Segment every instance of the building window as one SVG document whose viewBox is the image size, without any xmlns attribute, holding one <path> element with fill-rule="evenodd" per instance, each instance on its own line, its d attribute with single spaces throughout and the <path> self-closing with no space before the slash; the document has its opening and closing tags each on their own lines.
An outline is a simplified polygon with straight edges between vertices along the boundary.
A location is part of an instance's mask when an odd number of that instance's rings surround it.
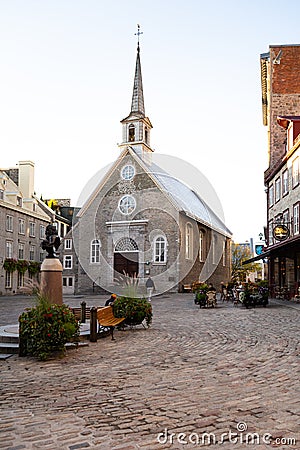
<svg viewBox="0 0 300 450">
<path fill-rule="evenodd" d="M 20 288 L 24 287 L 24 280 L 25 276 L 24 273 L 18 272 L 18 278 L 17 285 L 18 283 L 18 288 Z"/>
<path fill-rule="evenodd" d="M 281 197 L 281 179 L 279 176 L 275 181 L 275 202 L 279 201 Z"/>
<path fill-rule="evenodd" d="M 282 217 L 283 224 L 288 225 L 289 225 L 289 211 L 288 209 L 284 211 Z"/>
<path fill-rule="evenodd" d="M 273 220 L 270 220 L 268 226 L 268 245 L 272 245 L 273 243 Z"/>
<path fill-rule="evenodd" d="M 73 277 L 63 277 L 63 286 L 66 287 L 72 287 L 73 285 Z"/>
<path fill-rule="evenodd" d="M 65 239 L 64 244 L 64 248 L 67 250 L 71 250 L 72 248 L 72 239 Z"/>
<path fill-rule="evenodd" d="M 155 238 L 154 243 L 154 262 L 157 263 L 166 263 L 167 259 L 166 254 L 166 241 L 165 237 L 161 236 L 159 236 Z"/>
<path fill-rule="evenodd" d="M 217 264 L 218 263 L 217 258 L 217 251 L 218 239 L 216 234 L 213 234 L 212 239 L 212 262 L 213 264 Z"/>
<path fill-rule="evenodd" d="M 34 261 L 35 259 L 35 246 L 33 245 L 31 245 L 29 251 L 29 259 L 30 261 Z"/>
<path fill-rule="evenodd" d="M 24 244 L 20 243 L 19 242 L 18 249 L 18 259 L 24 259 Z"/>
<path fill-rule="evenodd" d="M 72 255 L 64 255 L 64 261 L 63 259 L 64 265 L 64 269 L 72 269 Z"/>
<path fill-rule="evenodd" d="M 46 227 L 44 225 L 40 225 L 40 239 L 45 239 L 45 231 Z"/>
<path fill-rule="evenodd" d="M 134 142 L 135 140 L 135 127 L 132 123 L 130 126 L 129 124 L 128 131 L 129 138 L 128 141 L 130 142 Z"/>
<path fill-rule="evenodd" d="M 119 209 L 122 214 L 128 215 L 132 213 L 135 209 L 136 207 L 136 203 L 135 198 L 129 195 L 126 195 L 122 197 L 119 202 Z"/>
<path fill-rule="evenodd" d="M 40 251 L 39 256 L 39 262 L 43 262 L 44 258 L 44 252 Z"/>
<path fill-rule="evenodd" d="M 22 198 L 18 196 L 17 197 L 17 206 L 22 207 L 23 202 L 22 204 Z"/>
<path fill-rule="evenodd" d="M 272 206 L 274 203 L 274 188 L 273 183 L 269 188 L 269 206 Z"/>
<path fill-rule="evenodd" d="M 226 264 L 226 241 L 223 241 L 223 251 L 222 255 L 223 265 L 225 268 Z"/>
<path fill-rule="evenodd" d="M 121 177 L 125 180 L 129 180 L 133 179 L 133 178 L 135 174 L 135 168 L 131 165 L 127 165 L 123 167 L 121 171 Z"/>
<path fill-rule="evenodd" d="M 0 200 L 4 200 L 4 190 L 0 189 Z"/>
<path fill-rule="evenodd" d="M 288 169 L 287 169 L 283 172 L 282 177 L 282 193 L 283 197 L 284 195 L 288 194 L 289 190 L 288 181 Z"/>
<path fill-rule="evenodd" d="M 9 215 L 7 215 L 6 218 L 6 231 L 12 232 L 13 230 L 13 217 Z"/>
<path fill-rule="evenodd" d="M 200 230 L 199 233 L 199 261 L 202 262 L 203 262 L 204 258 L 203 250 L 204 246 L 204 234 L 202 230 Z"/>
<path fill-rule="evenodd" d="M 12 273 L 7 271 L 5 273 L 5 288 L 12 288 Z"/>
<path fill-rule="evenodd" d="M 297 186 L 299 183 L 299 159 L 297 156 L 292 163 L 292 184 L 293 188 Z"/>
<path fill-rule="evenodd" d="M 91 243 L 91 247 L 90 262 L 93 263 L 100 263 L 100 240 L 96 239 L 94 239 Z"/>
<path fill-rule="evenodd" d="M 11 241 L 6 241 L 6 258 L 12 258 L 13 254 L 13 242 Z"/>
<path fill-rule="evenodd" d="M 29 236 L 31 237 L 35 237 L 35 225 L 37 225 L 33 222 L 29 222 Z"/>
<path fill-rule="evenodd" d="M 192 259 L 193 250 L 192 246 L 193 240 L 193 232 L 192 225 L 189 223 L 187 223 L 186 226 L 185 245 L 185 255 L 186 259 Z"/>
<path fill-rule="evenodd" d="M 25 220 L 23 219 L 19 219 L 19 234 L 20 234 L 24 235 L 25 233 Z"/>
<path fill-rule="evenodd" d="M 295 235 L 299 234 L 299 203 L 298 203 L 293 206 L 293 234 Z"/>
</svg>

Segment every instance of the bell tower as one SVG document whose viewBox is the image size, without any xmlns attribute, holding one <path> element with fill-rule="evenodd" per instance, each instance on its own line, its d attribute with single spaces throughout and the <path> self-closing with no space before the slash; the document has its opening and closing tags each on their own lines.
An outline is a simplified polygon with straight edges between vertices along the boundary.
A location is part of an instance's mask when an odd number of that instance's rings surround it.
<svg viewBox="0 0 300 450">
<path fill-rule="evenodd" d="M 137 54 L 133 90 L 130 114 L 121 121 L 122 127 L 122 142 L 119 146 L 121 150 L 129 146 L 142 159 L 147 163 L 151 159 L 150 156 L 153 151 L 150 146 L 150 134 L 152 127 L 152 125 L 148 117 L 145 116 L 144 98 L 143 91 L 142 77 L 140 57 L 140 52 L 139 37 L 142 33 L 140 31 L 140 27 L 138 24 L 138 31 L 136 34 L 138 37 Z"/>
</svg>

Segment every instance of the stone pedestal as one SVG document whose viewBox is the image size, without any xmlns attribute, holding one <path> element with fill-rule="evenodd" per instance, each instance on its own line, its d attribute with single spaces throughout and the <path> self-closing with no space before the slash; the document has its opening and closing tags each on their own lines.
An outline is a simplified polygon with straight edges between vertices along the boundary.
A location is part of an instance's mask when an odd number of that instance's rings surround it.
<svg viewBox="0 0 300 450">
<path fill-rule="evenodd" d="M 46 258 L 43 262 L 41 266 L 41 293 L 47 297 L 51 304 L 55 304 L 62 305 L 63 301 L 62 290 L 62 266 L 60 261 L 56 258 Z"/>
</svg>

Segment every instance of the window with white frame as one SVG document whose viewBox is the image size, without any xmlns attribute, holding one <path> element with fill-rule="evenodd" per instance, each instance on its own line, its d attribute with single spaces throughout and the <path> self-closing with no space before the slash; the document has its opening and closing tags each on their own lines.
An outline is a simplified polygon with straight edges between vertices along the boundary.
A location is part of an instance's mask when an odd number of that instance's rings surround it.
<svg viewBox="0 0 300 450">
<path fill-rule="evenodd" d="M 298 157 L 294 159 L 292 163 L 292 184 L 293 188 L 297 186 L 299 183 L 299 157 Z"/>
<path fill-rule="evenodd" d="M 25 235 L 23 234 L 25 234 L 25 220 L 23 219 L 19 218 L 19 231 L 18 229 L 19 234 Z"/>
<path fill-rule="evenodd" d="M 226 240 L 224 240 L 223 243 L 223 247 L 222 258 L 223 266 L 226 266 Z"/>
<path fill-rule="evenodd" d="M 35 237 L 35 225 L 37 225 L 33 222 L 29 222 L 29 236 L 31 237 Z"/>
<path fill-rule="evenodd" d="M 166 263 L 167 259 L 166 250 L 166 240 L 164 236 L 159 236 L 155 238 L 154 243 L 154 262 L 157 263 Z"/>
<path fill-rule="evenodd" d="M 186 259 L 192 259 L 193 251 L 193 229 L 191 224 L 187 222 L 185 230 L 186 231 L 185 236 L 185 255 Z"/>
<path fill-rule="evenodd" d="M 135 170 L 134 166 L 128 164 L 124 166 L 121 171 L 121 177 L 125 180 L 132 180 L 135 174 Z"/>
<path fill-rule="evenodd" d="M 45 233 L 46 227 L 44 225 L 40 225 L 40 235 L 39 233 L 40 239 L 45 239 Z"/>
<path fill-rule="evenodd" d="M 281 179 L 279 176 L 275 181 L 275 202 L 279 201 L 281 197 Z"/>
<path fill-rule="evenodd" d="M 65 239 L 64 242 L 64 248 L 67 250 L 71 250 L 72 248 L 72 239 Z"/>
<path fill-rule="evenodd" d="M 13 254 L 13 242 L 11 241 L 6 241 L 6 258 L 12 258 Z"/>
<path fill-rule="evenodd" d="M 275 205 L 274 204 L 274 185 L 272 185 L 274 184 L 270 185 L 269 190 L 269 206 Z"/>
<path fill-rule="evenodd" d="M 298 203 L 293 206 L 293 234 L 295 235 L 299 234 L 299 203 Z"/>
<path fill-rule="evenodd" d="M 274 241 L 273 234 L 273 220 L 272 218 L 269 222 L 268 227 L 268 245 L 272 245 Z"/>
<path fill-rule="evenodd" d="M 204 234 L 202 230 L 200 230 L 199 233 L 199 261 L 202 262 L 204 261 Z"/>
<path fill-rule="evenodd" d="M 91 243 L 90 258 L 90 262 L 93 263 L 100 263 L 100 240 L 98 239 L 93 239 Z"/>
<path fill-rule="evenodd" d="M 18 259 L 24 259 L 24 245 L 23 243 L 19 243 L 18 246 Z"/>
<path fill-rule="evenodd" d="M 64 269 L 72 269 L 73 263 L 73 259 L 72 255 L 64 255 L 63 264 L 64 262 Z"/>
<path fill-rule="evenodd" d="M 126 195 L 122 197 L 119 202 L 119 209 L 122 214 L 128 215 L 132 213 L 135 210 L 136 206 L 136 202 L 133 196 L 129 195 Z"/>
<path fill-rule="evenodd" d="M 4 190 L 0 189 L 0 200 L 4 200 Z"/>
<path fill-rule="evenodd" d="M 17 196 L 17 206 L 22 207 L 23 203 L 23 202 L 21 197 Z"/>
<path fill-rule="evenodd" d="M 13 216 L 9 215 L 7 215 L 6 218 L 6 231 L 12 232 L 13 230 Z"/>
<path fill-rule="evenodd" d="M 288 179 L 288 169 L 285 169 L 282 175 L 282 194 L 283 196 L 287 194 L 288 194 L 289 190 Z"/>
<path fill-rule="evenodd" d="M 5 288 L 12 288 L 12 272 L 10 272 L 6 271 L 5 274 Z"/>
<path fill-rule="evenodd" d="M 283 224 L 288 225 L 289 223 L 289 209 L 286 209 L 283 213 L 282 218 Z"/>
<path fill-rule="evenodd" d="M 18 272 L 18 281 L 17 279 L 18 288 L 24 287 L 24 280 L 25 276 L 24 273 Z"/>
<path fill-rule="evenodd" d="M 31 245 L 29 251 L 29 259 L 30 261 L 34 261 L 35 259 L 35 246 L 33 245 Z"/>
</svg>

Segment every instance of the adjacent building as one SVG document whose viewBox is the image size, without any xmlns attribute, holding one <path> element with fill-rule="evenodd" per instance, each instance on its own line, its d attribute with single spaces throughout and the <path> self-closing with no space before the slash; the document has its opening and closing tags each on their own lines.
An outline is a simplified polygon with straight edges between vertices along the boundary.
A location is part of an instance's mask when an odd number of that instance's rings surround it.
<svg viewBox="0 0 300 450">
<path fill-rule="evenodd" d="M 70 229 L 70 220 L 65 218 L 58 214 L 35 195 L 34 188 L 34 175 L 35 169 L 33 161 L 20 161 L 16 167 L 7 169 L 0 169 L 0 295 L 13 295 L 21 292 L 23 288 L 27 278 L 36 280 L 38 283 L 40 264 L 46 255 L 41 247 L 41 243 L 45 238 L 45 228 L 51 222 L 57 225 L 58 232 L 62 238 Z"/>
<path fill-rule="evenodd" d="M 260 56 L 261 70 L 263 123 L 268 129 L 268 142 L 269 166 L 264 175 L 265 186 L 267 195 L 267 211 L 266 250 L 262 256 L 269 258 L 269 280 L 271 296 L 280 296 L 291 298 L 299 294 L 300 280 L 300 244 L 299 223 L 300 189 L 299 183 L 300 135 L 300 45 L 281 45 L 269 47 L 269 52 Z"/>
</svg>

